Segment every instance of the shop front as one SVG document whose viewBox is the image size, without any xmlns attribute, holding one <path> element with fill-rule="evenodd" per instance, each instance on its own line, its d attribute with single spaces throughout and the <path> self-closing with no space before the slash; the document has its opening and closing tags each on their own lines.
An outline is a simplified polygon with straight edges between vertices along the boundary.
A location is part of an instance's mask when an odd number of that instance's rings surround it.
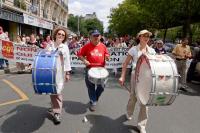
<svg viewBox="0 0 200 133">
<path fill-rule="evenodd" d="M 23 14 L 24 18 L 24 24 L 22 25 L 26 25 L 26 28 L 23 28 L 22 30 L 24 33 L 28 35 L 29 33 L 29 35 L 32 34 L 32 33 L 37 35 L 41 35 L 45 36 L 47 34 L 51 34 L 51 33 L 53 29 L 53 25 L 52 23 L 45 20 L 41 18 L 39 18 L 25 14 Z"/>
<path fill-rule="evenodd" d="M 15 40 L 16 36 L 19 34 L 20 34 L 20 32 L 19 25 L 23 23 L 23 15 L 22 15 L 19 13 L 11 11 L 7 9 L 0 8 L 0 26 L 2 26 L 5 32 L 8 32 L 10 40 Z"/>
</svg>

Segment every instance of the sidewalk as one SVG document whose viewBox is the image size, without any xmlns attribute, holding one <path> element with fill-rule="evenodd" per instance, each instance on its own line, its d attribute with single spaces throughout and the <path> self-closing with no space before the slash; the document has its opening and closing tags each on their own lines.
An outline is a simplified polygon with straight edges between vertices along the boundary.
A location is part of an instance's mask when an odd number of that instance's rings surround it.
<svg viewBox="0 0 200 133">
<path fill-rule="evenodd" d="M 16 63 L 14 62 L 10 62 L 9 60 L 9 69 L 11 73 L 16 71 L 17 70 L 16 65 Z M 4 69 L 0 69 L 0 75 L 1 75 L 5 74 Z"/>
</svg>

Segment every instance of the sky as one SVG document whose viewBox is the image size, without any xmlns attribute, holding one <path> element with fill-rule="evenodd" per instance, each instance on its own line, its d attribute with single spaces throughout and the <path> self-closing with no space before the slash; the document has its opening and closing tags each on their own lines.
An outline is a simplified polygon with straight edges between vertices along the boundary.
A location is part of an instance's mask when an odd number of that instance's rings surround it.
<svg viewBox="0 0 200 133">
<path fill-rule="evenodd" d="M 91 13 L 96 12 L 97 18 L 101 21 L 103 22 L 104 26 L 104 30 L 106 30 L 109 24 L 108 23 L 109 19 L 106 17 L 110 15 L 110 9 L 117 6 L 120 2 L 121 4 L 123 0 L 68 0 L 69 14 L 80 15 L 85 16 L 85 14 L 93 14 Z"/>
</svg>

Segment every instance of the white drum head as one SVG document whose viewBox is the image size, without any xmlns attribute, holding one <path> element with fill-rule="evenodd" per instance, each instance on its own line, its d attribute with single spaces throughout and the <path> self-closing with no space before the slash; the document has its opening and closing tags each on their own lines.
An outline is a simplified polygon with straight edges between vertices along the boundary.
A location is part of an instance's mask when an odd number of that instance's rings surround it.
<svg viewBox="0 0 200 133">
<path fill-rule="evenodd" d="M 136 68 L 136 88 L 135 88 L 137 96 L 142 104 L 146 105 L 150 97 L 150 95 L 149 95 L 153 85 L 152 73 L 149 65 L 147 62 L 146 58 L 141 57 L 143 58 L 139 58 Z"/>
<path fill-rule="evenodd" d="M 108 72 L 105 68 L 101 67 L 96 67 L 89 69 L 88 74 L 90 77 L 97 79 L 103 79 L 107 77 L 108 77 L 109 73 Z"/>
<path fill-rule="evenodd" d="M 178 75 L 175 63 L 171 58 L 165 55 L 141 55 L 138 60 L 136 67 L 136 73 L 135 71 L 136 77 L 136 89 L 135 87 L 137 97 L 140 102 L 144 105 L 169 105 L 174 101 L 177 94 L 178 80 L 179 75 Z"/>
<path fill-rule="evenodd" d="M 62 60 L 63 57 L 59 55 L 58 57 L 57 55 L 56 62 L 56 79 L 57 93 L 60 94 L 63 89 L 64 83 L 64 73 L 63 62 L 62 64 L 63 60 L 62 62 L 63 58 Z"/>
</svg>

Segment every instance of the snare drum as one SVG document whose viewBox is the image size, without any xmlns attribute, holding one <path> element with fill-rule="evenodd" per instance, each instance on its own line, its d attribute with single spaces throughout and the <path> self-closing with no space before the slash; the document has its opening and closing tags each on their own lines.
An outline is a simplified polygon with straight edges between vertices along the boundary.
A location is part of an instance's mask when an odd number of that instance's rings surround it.
<svg viewBox="0 0 200 133">
<path fill-rule="evenodd" d="M 135 89 L 137 97 L 142 104 L 145 105 L 149 106 L 164 105 L 169 105 L 173 103 L 178 93 L 178 80 L 179 76 L 178 74 L 176 65 L 173 59 L 166 55 L 141 55 L 137 62 L 136 69 L 136 87 Z"/>
<path fill-rule="evenodd" d="M 58 53 L 60 52 L 51 52 L 44 50 L 40 50 L 35 56 L 34 62 L 32 68 L 32 81 L 34 90 L 36 94 L 60 94 L 63 88 L 64 84 L 64 75 L 63 60 L 63 56 Z"/>
<path fill-rule="evenodd" d="M 94 68 L 90 68 L 88 72 L 88 77 L 89 81 L 96 85 L 105 85 L 107 81 L 109 73 L 104 67 L 92 67 Z"/>
</svg>

